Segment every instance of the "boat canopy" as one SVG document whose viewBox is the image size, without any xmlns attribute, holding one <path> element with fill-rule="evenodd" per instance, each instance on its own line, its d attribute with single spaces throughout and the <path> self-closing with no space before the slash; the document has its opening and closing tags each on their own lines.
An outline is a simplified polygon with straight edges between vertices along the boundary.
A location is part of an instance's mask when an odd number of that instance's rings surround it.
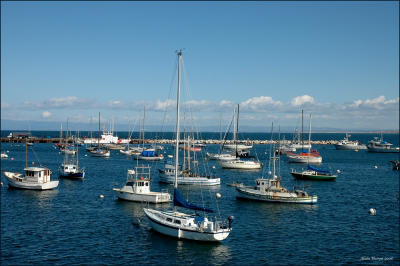
<svg viewBox="0 0 400 266">
<path fill-rule="evenodd" d="M 202 207 L 198 206 L 188 202 L 184 199 L 183 198 L 179 192 L 178 189 L 174 189 L 174 206 L 178 206 L 194 210 L 198 210 L 208 212 L 215 212 L 211 209 L 209 209 Z"/>
<path fill-rule="evenodd" d="M 317 168 L 312 166 L 313 165 L 308 164 L 308 169 L 311 170 L 315 171 L 319 173 L 331 173 L 329 171 L 323 170 Z"/>
<path fill-rule="evenodd" d="M 144 150 L 141 152 L 141 156 L 148 157 L 153 157 L 155 156 L 155 152 L 154 150 L 148 151 L 149 150 Z"/>
</svg>

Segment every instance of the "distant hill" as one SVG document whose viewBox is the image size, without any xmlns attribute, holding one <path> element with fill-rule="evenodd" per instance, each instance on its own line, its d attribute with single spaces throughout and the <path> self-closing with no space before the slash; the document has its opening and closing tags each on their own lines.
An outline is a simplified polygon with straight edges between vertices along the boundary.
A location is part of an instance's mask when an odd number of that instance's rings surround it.
<svg viewBox="0 0 400 266">
<path fill-rule="evenodd" d="M 8 130 L 23 131 L 28 130 L 59 131 L 62 122 L 64 130 L 66 129 L 66 122 L 46 121 L 19 121 L 15 120 L 1 119 L 1 130 Z M 313 129 L 313 133 L 343 133 L 347 132 L 358 133 L 375 133 L 379 132 L 392 133 L 398 133 L 399 129 L 365 129 L 355 128 L 351 129 L 337 128 L 324 128 L 315 126 Z M 95 131 L 99 128 L 97 124 L 69 122 L 69 129 L 75 131 L 77 130 L 82 131 Z M 145 131 L 160 132 L 173 132 L 175 128 L 175 125 L 146 125 Z M 270 125 L 260 126 L 256 126 L 240 125 L 240 132 L 270 132 Z M 199 130 L 203 132 L 220 132 L 219 124 L 218 126 L 199 126 Z M 114 129 L 116 131 L 129 131 L 129 124 L 115 124 Z M 280 132 L 293 133 L 295 127 L 287 126 L 280 126 Z M 136 124 L 135 131 L 138 131 L 138 126 Z M 222 130 L 226 131 L 226 125 Z M 304 132 L 307 132 L 306 128 Z"/>
</svg>

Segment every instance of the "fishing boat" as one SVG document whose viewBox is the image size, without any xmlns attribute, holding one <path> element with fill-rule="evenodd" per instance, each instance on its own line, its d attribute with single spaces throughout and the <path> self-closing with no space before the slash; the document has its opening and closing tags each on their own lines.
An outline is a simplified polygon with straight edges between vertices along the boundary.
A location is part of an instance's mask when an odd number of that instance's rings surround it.
<svg viewBox="0 0 400 266">
<path fill-rule="evenodd" d="M 110 150 L 109 150 L 106 148 L 100 146 L 100 111 L 99 114 L 99 128 L 98 133 L 99 135 L 97 148 L 91 149 L 90 150 L 86 149 L 91 153 L 92 156 L 97 157 L 110 157 Z"/>
<path fill-rule="evenodd" d="M 334 145 L 337 150 L 366 150 L 367 148 L 367 146 L 357 141 L 350 141 L 349 138 L 351 135 L 350 136 L 347 132 L 346 135 L 344 139 L 335 144 Z"/>
<path fill-rule="evenodd" d="M 35 190 L 48 190 L 56 188 L 60 182 L 57 180 L 51 180 L 51 170 L 48 168 L 40 166 L 28 166 L 28 153 L 27 149 L 28 145 L 26 142 L 26 165 L 24 169 L 25 174 L 13 172 L 3 171 L 3 173 L 7 180 L 10 187 L 22 189 Z"/>
<path fill-rule="evenodd" d="M 380 138 L 376 137 L 375 136 L 374 140 L 369 141 L 367 146 L 368 150 L 368 152 L 381 153 L 398 153 L 400 152 L 400 148 L 398 147 L 391 147 L 394 145 L 386 141 L 384 141 L 382 136 L 382 134 Z"/>
<path fill-rule="evenodd" d="M 76 159 L 74 155 L 71 156 L 67 154 L 65 154 L 63 163 L 61 165 L 59 169 L 59 176 L 62 178 L 76 179 L 80 179 L 80 180 L 84 179 L 85 173 L 85 169 L 80 167 L 79 164 L 79 150 L 80 149 L 76 148 Z"/>
<path fill-rule="evenodd" d="M 270 178 L 266 178 L 262 177 L 256 180 L 256 186 L 243 186 L 245 185 L 236 186 L 236 197 L 244 199 L 260 201 L 268 202 L 289 203 L 294 203 L 313 204 L 317 203 L 318 196 L 314 195 L 309 195 L 306 191 L 298 189 L 293 191 L 290 191 L 280 185 L 281 176 L 276 175 L 276 154 L 277 153 L 273 152 L 272 163 L 273 169 L 271 173 L 272 176 Z"/>
<path fill-rule="evenodd" d="M 171 202 L 171 195 L 166 192 L 154 192 L 150 191 L 151 169 L 149 166 L 138 166 L 134 169 L 128 169 L 127 174 L 127 180 L 125 185 L 121 188 L 113 188 L 113 190 L 119 199 L 123 200 L 141 202 L 160 203 Z"/>
<path fill-rule="evenodd" d="M 304 180 L 335 180 L 338 176 L 331 173 L 330 171 L 318 169 L 310 164 L 308 164 L 306 170 L 298 171 L 294 169 L 290 170 L 292 175 L 295 179 Z"/>
<path fill-rule="evenodd" d="M 221 241 L 227 238 L 232 230 L 231 225 L 234 218 L 230 216 L 224 223 L 215 217 L 209 217 L 209 214 L 215 212 L 211 209 L 199 206 L 198 206 L 185 200 L 178 191 L 178 171 L 175 171 L 174 193 L 174 197 L 173 201 L 174 205 L 174 209 L 169 211 L 164 211 L 148 208 L 143 209 L 147 217 L 149 218 L 151 226 L 154 230 L 160 233 L 180 239 L 186 239 L 200 241 L 207 241 L 212 242 Z M 182 51 L 178 51 L 178 78 L 177 101 L 176 128 L 175 164 L 175 169 L 178 169 L 179 159 L 179 147 L 180 125 L 180 83 L 181 63 Z M 178 211 L 176 207 L 182 207 L 183 209 L 195 211 L 193 213 L 188 213 L 184 211 Z M 201 214 L 197 211 L 203 212 Z"/>
<path fill-rule="evenodd" d="M 306 151 L 303 147 L 301 151 L 302 152 L 297 153 L 287 152 L 286 154 L 287 158 L 290 163 L 321 163 L 322 161 L 322 157 L 317 150 L 310 150 L 311 146 L 311 121 L 312 117 L 310 113 L 309 128 L 308 151 Z M 303 109 L 302 111 L 302 136 L 303 136 Z M 302 137 L 302 142 L 304 142 L 303 137 Z"/>
</svg>

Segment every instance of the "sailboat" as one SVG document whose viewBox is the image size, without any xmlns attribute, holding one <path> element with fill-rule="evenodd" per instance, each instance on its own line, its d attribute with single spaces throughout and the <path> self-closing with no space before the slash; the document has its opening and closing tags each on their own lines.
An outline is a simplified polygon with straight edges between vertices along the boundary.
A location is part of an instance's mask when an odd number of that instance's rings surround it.
<svg viewBox="0 0 400 266">
<path fill-rule="evenodd" d="M 322 157 L 317 150 L 310 151 L 311 145 L 311 115 L 310 113 L 309 132 L 308 147 L 308 151 L 305 151 L 303 146 L 301 153 L 296 154 L 291 152 L 287 152 L 286 155 L 288 159 L 289 162 L 294 163 L 321 163 L 322 161 Z M 302 111 L 302 129 L 303 127 L 303 109 Z M 302 143 L 304 143 L 303 138 L 302 136 Z"/>
<path fill-rule="evenodd" d="M 59 172 L 59 176 L 63 178 L 76 179 L 84 179 L 85 173 L 85 169 L 79 167 L 79 149 L 80 148 L 76 147 L 76 160 L 74 155 L 70 156 L 66 153 L 64 157 L 64 160 L 60 167 Z M 75 146 L 75 141 L 74 143 L 74 148 Z"/>
<path fill-rule="evenodd" d="M 229 159 L 226 159 L 222 158 L 218 160 L 218 164 L 223 168 L 234 169 L 245 169 L 243 170 L 259 169 L 261 168 L 261 164 L 259 161 L 255 160 L 241 160 L 239 154 L 245 150 L 246 150 L 252 147 L 253 146 L 243 144 L 239 144 L 237 140 L 238 125 L 239 117 L 239 105 L 237 105 L 236 120 L 235 119 L 236 122 L 234 126 L 234 147 L 235 153 L 233 156 L 237 157 L 233 160 L 231 160 L 229 156 L 225 156 Z M 232 148 L 232 145 L 227 147 Z"/>
<path fill-rule="evenodd" d="M 110 150 L 107 149 L 103 147 L 102 149 L 100 146 L 100 111 L 99 114 L 99 128 L 98 132 L 99 136 L 98 140 L 98 144 L 97 148 L 90 150 L 88 150 L 93 156 L 98 157 L 109 157 L 110 155 Z"/>
<path fill-rule="evenodd" d="M 162 153 L 158 153 L 155 148 L 146 148 L 145 145 L 144 133 L 145 113 L 145 106 L 144 109 L 143 118 L 142 129 L 142 133 L 141 131 L 142 137 L 142 144 L 141 151 L 135 154 L 134 152 L 133 154 L 137 160 L 141 160 L 154 161 L 158 161 L 163 159 L 164 158 Z"/>
<path fill-rule="evenodd" d="M 51 180 L 51 170 L 48 168 L 40 166 L 28 166 L 28 143 L 26 139 L 26 165 L 24 169 L 25 175 L 21 173 L 2 171 L 7 180 L 10 187 L 22 189 L 35 190 L 47 190 L 56 188 L 60 182 L 57 180 Z"/>
<path fill-rule="evenodd" d="M 147 208 L 143 209 L 148 218 L 153 229 L 160 233 L 181 239 L 187 239 L 201 241 L 221 241 L 227 238 L 232 230 L 231 225 L 234 218 L 230 216 L 227 220 L 228 224 L 219 221 L 215 218 L 207 217 L 207 213 L 213 213 L 213 210 L 187 202 L 180 194 L 178 188 L 178 171 L 175 171 L 174 193 L 174 197 L 173 201 L 174 205 L 174 210 L 170 211 L 163 211 Z M 180 125 L 180 81 L 182 50 L 177 53 L 178 57 L 178 77 L 177 100 L 176 127 L 175 165 L 175 169 L 178 169 L 179 159 L 179 147 Z M 204 212 L 204 214 L 195 213 L 191 214 L 184 212 L 177 211 L 175 207 L 180 207 L 191 210 Z"/>
<path fill-rule="evenodd" d="M 298 189 L 299 190 L 290 191 L 285 188 L 281 186 L 280 181 L 281 177 L 276 174 L 276 152 L 273 152 L 272 163 L 273 167 L 272 176 L 271 178 L 266 178 L 262 177 L 256 180 L 256 186 L 246 186 L 242 185 L 236 186 L 236 197 L 239 198 L 268 202 L 291 203 L 301 203 L 312 204 L 317 203 L 317 199 L 318 199 L 316 195 L 309 195 L 306 191 Z"/>
</svg>

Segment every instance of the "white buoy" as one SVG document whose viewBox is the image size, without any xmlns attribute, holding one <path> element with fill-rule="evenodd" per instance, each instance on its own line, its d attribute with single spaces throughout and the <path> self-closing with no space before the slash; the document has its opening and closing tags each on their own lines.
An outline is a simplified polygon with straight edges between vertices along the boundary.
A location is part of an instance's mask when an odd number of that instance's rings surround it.
<svg viewBox="0 0 400 266">
<path fill-rule="evenodd" d="M 273 173 L 270 171 L 267 173 L 270 175 Z"/>
<path fill-rule="evenodd" d="M 219 198 L 217 199 L 221 198 L 222 195 L 220 193 L 216 193 L 216 198 Z"/>
<path fill-rule="evenodd" d="M 102 195 L 98 196 L 102 199 L 104 198 L 104 195 Z"/>
<path fill-rule="evenodd" d="M 372 215 L 376 215 L 376 209 L 372 208 L 370 208 L 369 213 Z"/>
<path fill-rule="evenodd" d="M 85 154 L 85 157 L 87 157 L 87 154 Z"/>
<path fill-rule="evenodd" d="M 357 148 L 356 150 L 355 148 L 354 152 L 358 152 Z"/>
<path fill-rule="evenodd" d="M 341 173 L 341 170 L 339 169 L 337 169 L 337 173 Z"/>
<path fill-rule="evenodd" d="M 3 182 L 1 182 L 1 186 L 3 186 Z"/>
<path fill-rule="evenodd" d="M 376 165 L 373 167 L 376 169 L 379 167 Z"/>
<path fill-rule="evenodd" d="M 213 166 L 211 167 L 214 169 L 217 167 Z"/>
</svg>

